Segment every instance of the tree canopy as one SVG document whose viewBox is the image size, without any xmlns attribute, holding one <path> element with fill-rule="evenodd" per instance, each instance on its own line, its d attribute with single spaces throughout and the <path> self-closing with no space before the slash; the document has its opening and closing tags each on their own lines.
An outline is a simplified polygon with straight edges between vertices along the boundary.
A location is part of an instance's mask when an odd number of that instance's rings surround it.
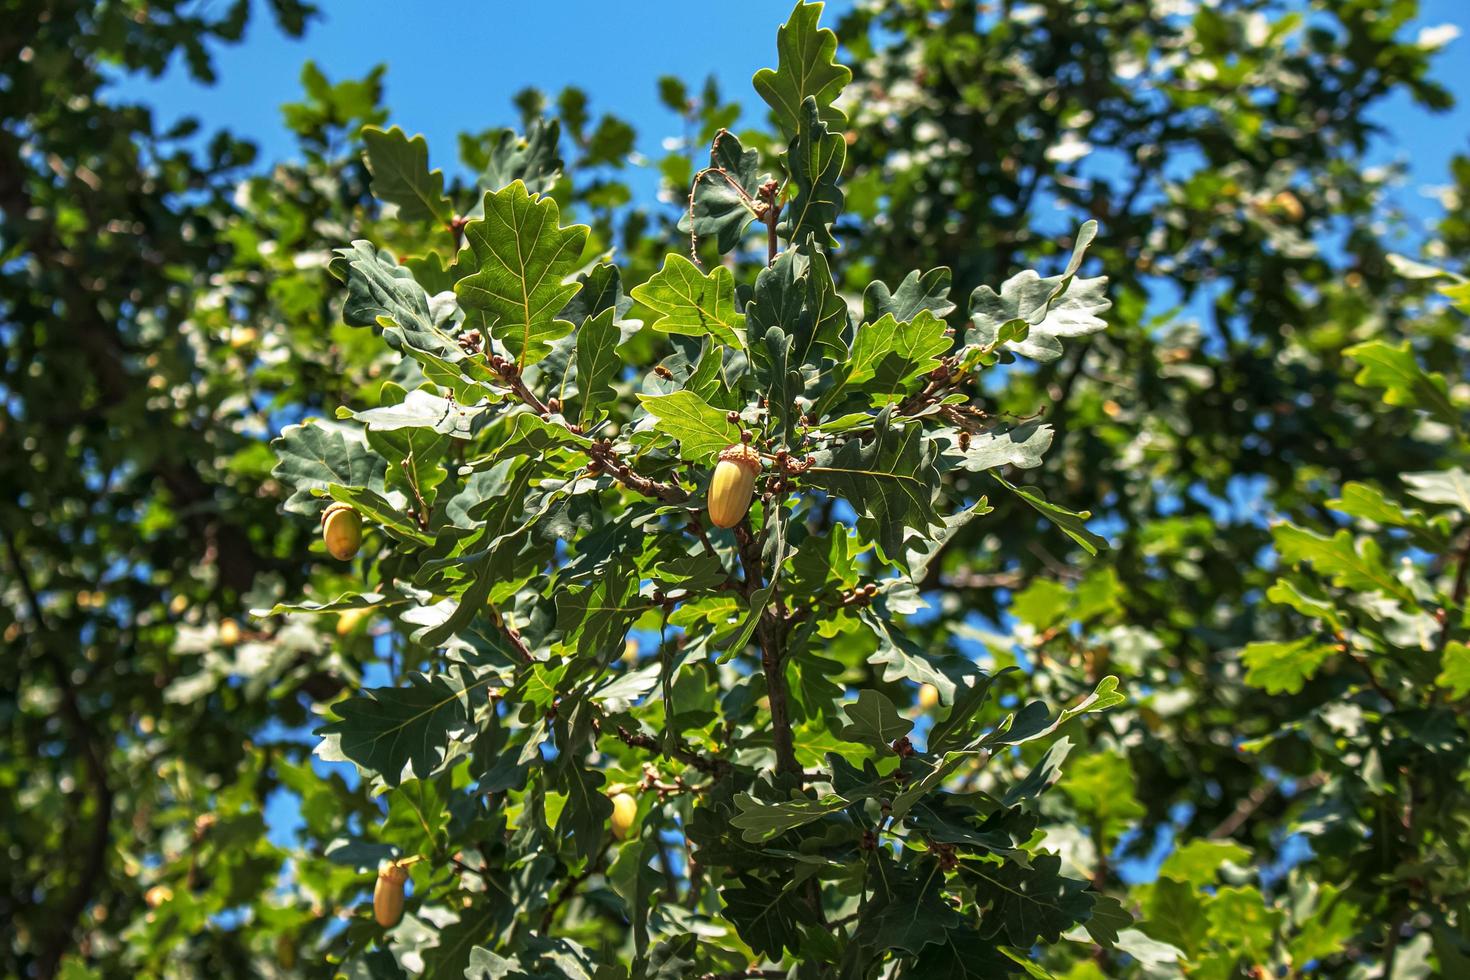
<svg viewBox="0 0 1470 980">
<path fill-rule="evenodd" d="M 249 142 L 190 121 L 166 131 L 107 87 L 110 72 L 159 74 L 177 54 L 199 80 L 250 25 L 252 4 L 15 2 L 0 47 L 0 626 L 12 667 L 0 689 L 4 837 L 0 962 L 11 976 L 854 977 L 1458 976 L 1468 962 L 1470 484 L 1466 408 L 1470 161 L 1457 159 L 1442 219 L 1418 229 L 1394 205 L 1397 168 L 1366 165 L 1387 99 L 1449 107 L 1413 3 L 1101 0 L 1084 3 L 865 2 L 839 12 L 801 1 L 750 65 L 762 112 L 750 119 L 713 81 L 663 79 L 656 95 L 684 124 L 659 161 L 659 200 L 638 200 L 627 175 L 636 132 L 580 89 L 518 95 L 505 127 L 461 134 L 451 168 L 383 105 L 384 70 L 336 81 L 309 63 L 284 117 L 298 143 L 290 160 L 263 162 Z M 311 5 L 277 0 L 262 8 L 288 34 L 310 31 Z"/>
</svg>

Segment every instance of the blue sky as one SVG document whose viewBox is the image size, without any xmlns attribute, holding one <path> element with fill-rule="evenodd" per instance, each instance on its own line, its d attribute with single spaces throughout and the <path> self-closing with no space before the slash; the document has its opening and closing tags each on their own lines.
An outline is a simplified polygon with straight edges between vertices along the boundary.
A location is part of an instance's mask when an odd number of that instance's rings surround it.
<svg viewBox="0 0 1470 980">
<path fill-rule="evenodd" d="M 311 58 L 334 80 L 365 75 L 375 64 L 387 64 L 387 96 L 391 122 L 428 137 L 435 165 L 450 167 L 457 132 L 514 123 L 511 95 L 528 85 L 554 92 L 571 83 L 589 91 L 594 112 L 611 111 L 638 129 L 640 151 L 655 157 L 662 138 L 681 131 L 676 118 L 656 100 L 656 81 L 667 74 L 695 83 L 715 74 L 725 95 L 743 103 L 754 117 L 760 106 L 749 85 L 753 72 L 775 62 L 775 30 L 792 8 L 791 0 L 746 0 L 734 5 L 691 4 L 684 0 L 569 0 L 529 5 L 487 0 L 435 0 L 413 3 L 396 0 L 320 0 L 325 12 L 298 41 L 281 35 L 261 8 L 243 43 L 217 51 L 218 83 L 212 87 L 193 84 L 176 64 L 159 80 L 126 80 L 118 93 L 152 104 L 164 124 L 189 114 L 257 141 L 267 162 L 290 154 L 292 145 L 278 106 L 299 97 L 301 64 Z M 1400 198 L 1412 211 L 1426 217 L 1439 211 L 1417 188 L 1448 182 L 1448 162 L 1455 152 L 1470 153 L 1470 1 L 1422 0 L 1418 27 L 1455 24 L 1463 35 L 1440 53 L 1433 77 L 1454 90 L 1461 104 L 1449 114 L 1430 115 L 1401 97 L 1383 104 L 1374 116 L 1390 133 L 1373 152 L 1373 163 L 1402 158 L 1410 163 L 1411 183 Z M 833 24 L 850 0 L 829 0 L 823 22 Z"/>
</svg>

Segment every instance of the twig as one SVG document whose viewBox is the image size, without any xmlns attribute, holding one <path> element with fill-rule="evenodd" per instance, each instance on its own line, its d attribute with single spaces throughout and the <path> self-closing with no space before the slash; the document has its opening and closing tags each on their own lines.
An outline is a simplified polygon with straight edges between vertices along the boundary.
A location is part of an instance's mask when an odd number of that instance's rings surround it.
<svg viewBox="0 0 1470 980">
<path fill-rule="evenodd" d="M 796 758 L 789 709 L 789 696 L 781 647 L 782 625 L 763 612 L 755 631 L 761 654 L 762 667 L 766 682 L 772 722 L 772 736 L 778 771 L 801 777 L 802 770 Z M 745 594 L 750 597 L 763 586 L 761 556 L 747 516 L 735 528 L 738 550 L 745 573 Z"/>
<path fill-rule="evenodd" d="M 1269 782 L 1256 785 L 1247 796 L 1241 799 L 1233 811 L 1206 836 L 1209 840 L 1220 840 L 1232 837 L 1236 832 L 1280 787 L 1279 782 Z M 1317 787 L 1326 781 L 1326 775 L 1321 772 L 1316 772 L 1298 781 L 1296 785 L 1298 792 Z"/>
<path fill-rule="evenodd" d="M 732 765 L 728 760 L 699 754 L 682 743 L 673 748 L 670 753 L 676 759 L 702 772 L 717 777 L 730 771 Z M 628 746 L 662 754 L 662 747 L 657 739 L 641 732 L 630 732 L 626 727 L 619 725 L 616 731 L 616 736 Z"/>
</svg>

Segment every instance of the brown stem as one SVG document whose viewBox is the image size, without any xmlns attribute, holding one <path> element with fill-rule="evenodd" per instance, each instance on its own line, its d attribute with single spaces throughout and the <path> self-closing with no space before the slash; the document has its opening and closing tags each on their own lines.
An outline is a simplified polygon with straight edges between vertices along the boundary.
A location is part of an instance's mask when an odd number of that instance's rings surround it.
<svg viewBox="0 0 1470 980">
<path fill-rule="evenodd" d="M 802 771 L 795 754 L 789 707 L 789 692 L 786 680 L 782 646 L 784 625 L 764 611 L 754 633 L 761 651 L 761 662 L 766 681 L 771 716 L 773 745 L 777 762 L 777 771 L 801 777 Z M 734 528 L 738 549 L 745 574 L 744 592 L 749 597 L 764 586 L 759 547 L 751 531 L 748 516 Z"/>
<path fill-rule="evenodd" d="M 760 192 L 766 206 L 763 217 L 767 226 L 768 266 L 773 265 L 780 250 L 777 229 L 781 209 L 778 197 L 778 186 L 774 180 L 763 185 Z"/>
<path fill-rule="evenodd" d="M 731 763 L 724 759 L 700 754 L 681 743 L 673 748 L 669 754 L 675 759 L 712 776 L 719 776 L 729 771 Z M 619 725 L 616 731 L 617 737 L 630 747 L 657 753 L 663 753 L 663 747 L 657 739 L 640 732 L 630 732 L 626 727 Z"/>
<path fill-rule="evenodd" d="M 38 975 L 48 980 L 56 975 L 61 959 L 71 944 L 77 923 L 105 874 L 114 796 L 108 777 L 102 749 L 103 740 L 84 716 L 66 664 L 38 635 L 49 634 L 43 610 L 9 529 L 2 532 L 7 553 L 29 610 L 32 629 L 28 636 L 50 668 L 60 694 L 61 711 L 92 782 L 95 799 L 92 834 L 81 857 L 81 872 L 71 893 L 67 896 L 55 918 L 55 931 L 38 956 Z"/>
<path fill-rule="evenodd" d="M 1279 787 L 1279 783 L 1269 782 L 1256 785 L 1248 795 L 1240 800 L 1234 810 L 1206 836 L 1209 840 L 1220 840 L 1230 838 L 1270 797 Z M 1297 782 L 1296 789 L 1300 792 L 1321 785 L 1326 779 L 1325 773 L 1318 772 L 1305 777 Z"/>
</svg>

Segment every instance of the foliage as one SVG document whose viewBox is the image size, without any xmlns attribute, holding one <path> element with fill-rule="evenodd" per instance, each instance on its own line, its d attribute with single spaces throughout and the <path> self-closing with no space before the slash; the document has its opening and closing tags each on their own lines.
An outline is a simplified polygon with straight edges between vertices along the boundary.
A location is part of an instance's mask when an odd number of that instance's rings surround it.
<svg viewBox="0 0 1470 980">
<path fill-rule="evenodd" d="M 903 620 L 925 608 L 913 578 L 952 527 L 988 511 L 945 492 L 946 471 L 984 472 L 1013 458 L 971 459 L 972 439 L 1007 440 L 1018 424 L 972 407 L 984 370 L 1015 359 L 1007 346 L 1101 330 L 1105 279 L 1077 279 L 1091 225 L 1060 277 L 1016 276 L 999 305 L 977 290 L 973 317 L 992 326 L 959 339 L 925 308 L 852 319 L 829 272 L 845 142 L 829 106 L 847 70 L 828 66 L 836 38 L 815 25 L 820 6 L 799 6 L 781 33 L 779 66 L 755 81 L 791 135 L 785 162 L 743 205 L 768 228 L 766 268 L 738 283 L 724 265 L 707 274 L 676 251 L 623 302 L 621 269 L 513 172 L 445 195 L 421 141 L 366 130 L 375 191 L 408 222 L 436 222 L 444 235 L 421 250 L 395 237 L 336 249 L 348 324 L 374 328 L 393 351 L 376 407 L 339 409 L 350 428 L 308 419 L 275 439 L 276 477 L 295 492 L 286 508 L 316 517 L 329 499 L 355 504 L 380 532 L 353 571 L 372 592 L 349 590 L 310 608 L 315 615 L 366 607 L 401 636 L 402 682 L 361 691 L 331 705 L 319 756 L 349 762 L 389 806 L 386 826 L 337 824 L 341 847 L 363 854 L 380 844 L 419 867 L 409 920 L 385 940 L 354 924 L 334 946 L 350 967 L 376 943 L 402 960 L 417 951 L 433 975 L 539 969 L 547 938 L 591 969 L 621 964 L 640 976 L 676 949 L 689 972 L 726 972 L 791 955 L 857 977 L 885 962 L 918 976 L 952 954 L 999 963 L 1094 917 L 1100 897 L 1039 849 L 1033 803 L 1046 783 L 1023 784 L 1015 749 L 1122 699 L 1111 676 L 1058 712 L 1035 700 L 1012 711 L 987 707 L 993 675 L 903 639 Z M 745 441 L 764 462 L 751 512 L 729 531 L 705 519 L 702 502 L 716 455 Z M 877 679 L 888 685 L 938 682 L 944 739 L 923 751 Z M 1016 798 L 944 785 L 962 770 L 971 784 L 986 767 L 1014 776 Z M 644 800 L 631 830 L 613 827 L 610 797 L 636 787 Z M 391 815 L 401 793 L 445 819 L 396 829 Z M 659 333 L 654 364 L 623 354 L 642 330 Z M 606 899 L 576 891 L 586 880 L 606 881 Z M 447 278 L 424 285 L 412 271 L 426 265 Z M 1060 310 L 1087 310 L 1061 327 Z M 1077 517 L 1048 503 L 1059 523 Z"/>
<path fill-rule="evenodd" d="M 848 972 L 882 961 L 913 976 L 1454 975 L 1464 972 L 1465 556 L 1464 311 L 1470 165 L 1460 159 L 1434 243 L 1408 260 L 1391 168 L 1366 167 L 1375 110 L 1393 97 L 1446 107 L 1412 4 L 1129 1 L 1018 5 L 906 1 L 855 5 L 822 33 L 815 5 L 798 5 L 756 83 L 770 120 L 747 125 L 714 85 L 659 84 L 686 135 L 659 161 L 663 205 L 635 202 L 624 177 L 634 132 L 577 90 L 518 96 L 519 126 L 463 134 L 455 167 L 388 120 L 381 74 L 334 82 L 309 64 L 285 120 L 300 141 L 293 163 L 261 165 L 249 144 L 187 123 L 165 133 L 106 86 L 114 72 L 160 73 L 173 55 L 208 80 L 212 46 L 242 37 L 251 5 L 14 3 L 0 48 L 0 442 L 5 452 L 0 623 L 14 666 L 3 686 L 6 974 L 590 976 Z M 770 455 L 747 528 L 696 531 L 714 457 L 747 430 Z M 378 865 L 413 855 L 407 917 L 386 934 L 367 912 Z M 370 529 L 351 566 L 327 559 L 314 518 L 333 499 L 353 505 Z M 639 800 L 632 832 L 618 837 L 609 818 L 620 789 Z M 314 11 L 272 0 L 279 26 L 300 33 Z"/>
</svg>

